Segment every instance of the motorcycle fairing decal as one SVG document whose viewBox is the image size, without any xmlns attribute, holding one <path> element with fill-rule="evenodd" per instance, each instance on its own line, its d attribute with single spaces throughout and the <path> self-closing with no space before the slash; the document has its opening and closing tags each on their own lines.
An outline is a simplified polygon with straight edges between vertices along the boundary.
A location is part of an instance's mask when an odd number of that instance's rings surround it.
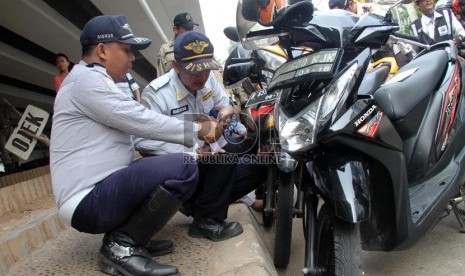
<svg viewBox="0 0 465 276">
<path fill-rule="evenodd" d="M 457 62 L 451 82 L 446 92 L 444 97 L 444 101 L 439 121 L 439 125 L 438 130 L 436 136 L 436 143 L 441 145 L 441 151 L 445 150 L 447 143 L 449 134 L 456 116 L 456 111 L 458 103 L 458 98 L 460 94 L 461 85 L 461 81 L 459 73 L 458 63 Z"/>
<path fill-rule="evenodd" d="M 414 74 L 418 69 L 418 67 L 396 74 L 395 76 L 394 76 L 389 80 L 382 85 L 385 85 L 390 84 L 396 82 L 400 82 Z"/>
<path fill-rule="evenodd" d="M 355 127 L 357 127 L 363 123 L 377 108 L 377 106 L 376 105 L 372 105 L 360 118 L 355 121 Z"/>
<path fill-rule="evenodd" d="M 358 133 L 368 137 L 373 138 L 376 134 L 382 118 L 384 114 L 382 111 L 378 111 L 373 118 L 372 118 L 365 124 L 357 130 Z"/>
</svg>

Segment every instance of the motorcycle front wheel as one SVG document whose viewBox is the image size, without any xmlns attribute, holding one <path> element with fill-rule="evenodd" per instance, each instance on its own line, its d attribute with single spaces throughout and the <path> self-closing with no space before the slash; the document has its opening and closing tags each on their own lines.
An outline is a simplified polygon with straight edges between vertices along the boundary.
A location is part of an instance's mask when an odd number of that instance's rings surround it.
<svg viewBox="0 0 465 276">
<path fill-rule="evenodd" d="M 293 211 L 294 187 L 294 182 L 293 173 L 286 173 L 279 171 L 279 180 L 278 191 L 276 195 L 275 206 L 276 217 L 275 220 L 275 232 L 274 255 L 274 264 L 276 268 L 286 268 L 289 262 L 292 233 L 292 222 L 294 214 Z"/>
<path fill-rule="evenodd" d="M 317 227 L 316 250 L 316 254 L 315 258 L 317 266 L 325 269 L 327 275 L 333 276 L 354 275 L 363 275 L 362 264 L 362 254 L 360 233 L 358 224 L 349 223 L 336 217 L 333 210 L 325 202 L 318 213 Z"/>
</svg>

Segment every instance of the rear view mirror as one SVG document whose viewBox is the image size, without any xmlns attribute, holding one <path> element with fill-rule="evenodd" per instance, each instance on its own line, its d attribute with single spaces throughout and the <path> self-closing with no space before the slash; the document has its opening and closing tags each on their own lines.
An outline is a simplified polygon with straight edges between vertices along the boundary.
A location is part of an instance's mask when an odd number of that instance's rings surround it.
<svg viewBox="0 0 465 276">
<path fill-rule="evenodd" d="M 236 27 L 226 27 L 223 31 L 226 37 L 232 41 L 236 42 L 240 42 L 240 40 L 237 29 Z"/>
</svg>

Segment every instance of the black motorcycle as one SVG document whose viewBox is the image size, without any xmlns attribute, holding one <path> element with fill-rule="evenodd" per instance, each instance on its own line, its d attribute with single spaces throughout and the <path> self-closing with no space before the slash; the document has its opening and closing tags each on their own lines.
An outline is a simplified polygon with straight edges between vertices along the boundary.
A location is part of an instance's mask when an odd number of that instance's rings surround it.
<svg viewBox="0 0 465 276">
<path fill-rule="evenodd" d="M 275 126 L 278 133 L 281 148 L 299 162 L 295 171 L 296 179 L 289 179 L 287 184 L 280 180 L 280 185 L 296 185 L 298 192 L 294 213 L 304 213 L 303 220 L 306 248 L 303 274 L 308 275 L 363 275 L 361 250 L 378 251 L 402 250 L 410 247 L 442 218 L 446 210 L 454 210 L 464 232 L 465 213 L 456 205 L 463 201 L 465 174 L 465 110 L 463 78 L 464 62 L 459 58 L 457 46 L 451 41 L 428 46 L 386 82 L 386 71 L 366 72 L 373 50 L 385 45 L 390 37 L 413 42 L 412 38 L 396 33 L 399 27 L 391 21 L 390 10 L 385 17 L 372 14 L 359 17 L 340 11 L 313 13 L 313 5 L 305 0 L 280 9 L 274 8 L 272 16 L 262 17 L 263 7 L 251 0 L 240 0 L 238 8 L 238 32 L 244 44 L 251 46 L 262 38 L 276 36 L 289 55 L 289 60 L 277 69 L 267 89 L 269 93 L 280 91 L 280 95 L 275 104 Z M 297 57 L 292 57 L 292 48 L 303 45 L 312 47 L 315 52 Z M 271 28 L 257 31 L 249 31 L 256 21 Z M 402 0 L 392 6 L 398 5 L 409 0 Z"/>
<path fill-rule="evenodd" d="M 279 45 L 265 46 L 250 50 L 246 49 L 240 44 L 232 50 L 226 61 L 223 77 L 224 85 L 229 88 L 236 87 L 246 80 L 262 89 L 252 92 L 241 114 L 241 121 L 247 128 L 248 137 L 256 141 L 258 155 L 262 156 L 261 160 L 267 162 L 267 180 L 263 184 L 262 190 L 264 203 L 264 209 L 262 213 L 263 226 L 267 228 L 273 227 L 273 232 L 275 240 L 274 247 L 274 265 L 279 268 L 287 266 L 289 260 L 291 245 L 292 220 L 295 214 L 293 206 L 294 200 L 294 185 L 288 185 L 280 185 L 280 179 L 284 179 L 286 184 L 289 178 L 294 178 L 294 173 L 296 162 L 290 155 L 281 151 L 277 133 L 274 127 L 274 103 L 279 93 L 267 93 L 266 89 L 276 69 L 287 60 L 287 56 Z M 236 28 L 229 27 L 224 30 L 225 35 L 233 41 L 239 41 Z M 293 55 L 300 55 L 308 50 L 302 49 L 296 49 Z"/>
</svg>

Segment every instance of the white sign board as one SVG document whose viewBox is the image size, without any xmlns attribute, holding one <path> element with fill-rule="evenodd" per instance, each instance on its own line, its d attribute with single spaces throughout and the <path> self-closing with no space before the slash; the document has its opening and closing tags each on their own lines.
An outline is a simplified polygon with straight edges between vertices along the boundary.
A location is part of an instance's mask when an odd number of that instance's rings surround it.
<svg viewBox="0 0 465 276">
<path fill-rule="evenodd" d="M 28 159 L 36 144 L 37 140 L 17 132 L 20 130 L 31 133 L 35 135 L 40 136 L 47 122 L 49 117 L 49 113 L 32 105 L 28 105 L 19 122 L 6 144 L 4 148 L 24 160 Z"/>
</svg>

